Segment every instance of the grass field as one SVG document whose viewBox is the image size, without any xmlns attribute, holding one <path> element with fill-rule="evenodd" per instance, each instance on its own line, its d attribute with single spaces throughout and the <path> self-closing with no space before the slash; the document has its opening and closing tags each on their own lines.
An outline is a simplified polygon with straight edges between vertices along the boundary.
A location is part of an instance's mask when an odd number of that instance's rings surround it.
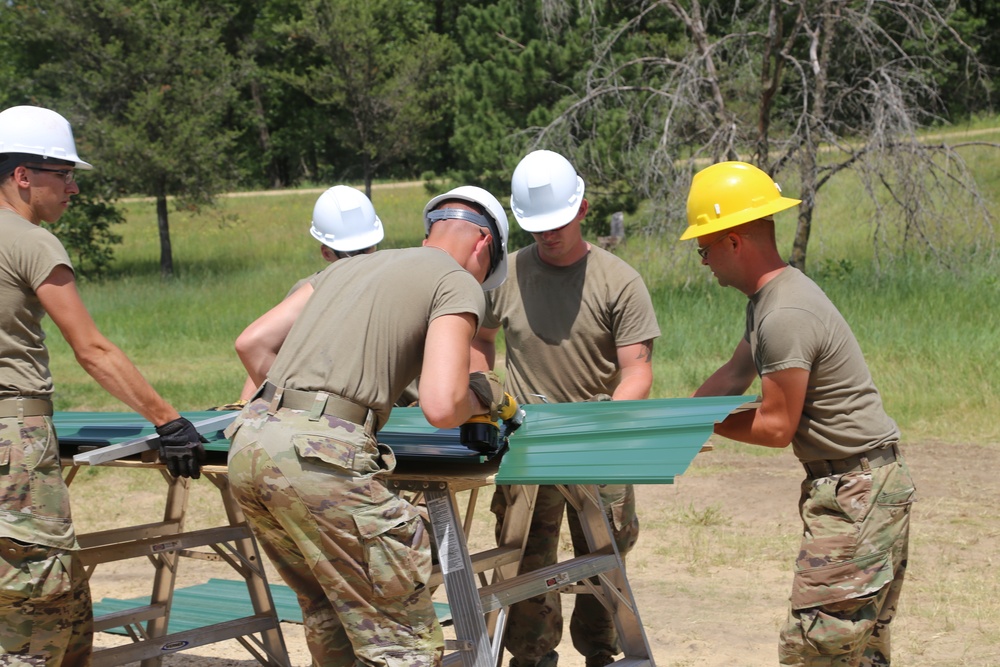
<svg viewBox="0 0 1000 667">
<path fill-rule="evenodd" d="M 124 349 L 161 393 L 181 409 L 201 409 L 233 400 L 240 390 L 243 372 L 231 344 L 246 325 L 282 298 L 294 281 L 324 266 L 316 243 L 307 233 L 316 192 L 293 192 L 222 198 L 218 208 L 198 214 L 171 212 L 171 228 L 177 279 L 164 283 L 159 276 L 159 252 L 154 203 L 141 201 L 126 204 L 127 223 L 118 228 L 124 239 L 109 279 L 80 285 L 83 297 L 102 331 Z M 915 258 L 874 269 L 870 225 L 853 183 L 847 178 L 829 188 L 829 201 L 820 202 L 809 254 L 810 272 L 845 314 L 861 343 L 891 414 L 900 422 L 906 438 L 932 438 L 984 442 L 1000 441 L 1000 425 L 991 417 L 1000 410 L 1000 366 L 995 355 L 1000 324 L 1000 287 L 996 262 L 969 263 L 944 271 Z M 643 274 L 654 298 L 664 336 L 656 343 L 654 397 L 686 396 L 729 355 L 741 334 L 745 296 L 718 286 L 707 269 L 698 264 L 693 242 L 679 244 L 674 231 L 651 237 L 633 235 L 616 251 Z M 372 197 L 387 230 L 382 248 L 412 246 L 422 239 L 421 209 L 429 195 L 421 185 L 378 187 Z M 104 392 L 80 369 L 54 327 L 49 327 L 58 409 L 121 410 L 122 406 Z M 791 213 L 779 215 L 779 242 L 788 250 L 795 220 Z M 641 220 L 627 220 L 627 230 L 641 228 Z"/>
</svg>

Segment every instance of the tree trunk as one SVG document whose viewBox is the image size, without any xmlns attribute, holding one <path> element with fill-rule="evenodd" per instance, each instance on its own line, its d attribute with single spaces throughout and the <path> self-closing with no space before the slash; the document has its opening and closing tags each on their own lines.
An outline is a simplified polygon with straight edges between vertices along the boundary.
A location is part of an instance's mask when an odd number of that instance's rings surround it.
<svg viewBox="0 0 1000 667">
<path fill-rule="evenodd" d="M 372 195 L 373 166 L 369 156 L 367 153 L 362 153 L 362 165 L 365 190 L 365 194 L 371 201 Z"/>
<path fill-rule="evenodd" d="M 806 145 L 803 149 L 800 168 L 801 189 L 799 195 L 802 202 L 798 208 L 798 220 L 795 237 L 789 263 L 805 273 L 808 242 L 811 231 L 811 221 L 814 208 L 817 185 L 816 174 L 815 151 Z"/>
<path fill-rule="evenodd" d="M 790 264 L 805 273 L 807 248 L 811 229 L 811 221 L 819 185 L 817 164 L 820 142 L 823 138 L 823 128 L 827 120 L 826 104 L 834 40 L 841 18 L 842 0 L 828 0 L 823 2 L 816 14 L 819 18 L 816 23 L 805 28 L 810 41 L 809 62 L 813 75 L 813 100 L 812 109 L 806 120 L 805 127 L 806 132 L 800 150 L 800 171 L 801 185 L 799 217 Z"/>
<path fill-rule="evenodd" d="M 165 194 L 159 194 L 156 198 L 157 219 L 161 250 L 160 257 L 160 262 L 161 278 L 167 280 L 173 278 L 174 272 L 172 257 L 172 252 L 169 229 L 168 216 L 167 199 Z"/>
<path fill-rule="evenodd" d="M 250 83 L 250 89 L 257 125 L 259 142 L 263 155 L 271 156 L 271 140 L 259 84 L 255 77 Z M 274 158 L 269 156 L 268 170 L 273 188 L 278 189 L 284 187 L 284 183 L 281 177 L 281 173 Z"/>
</svg>

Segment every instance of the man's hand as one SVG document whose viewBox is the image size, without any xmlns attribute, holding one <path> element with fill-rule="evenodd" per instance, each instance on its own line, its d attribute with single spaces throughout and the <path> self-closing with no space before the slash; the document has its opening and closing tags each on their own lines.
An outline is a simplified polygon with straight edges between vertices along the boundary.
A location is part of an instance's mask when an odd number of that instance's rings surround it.
<svg viewBox="0 0 1000 667">
<path fill-rule="evenodd" d="M 489 409 L 488 414 L 490 421 L 496 422 L 500 419 L 499 412 L 505 401 L 506 395 L 501 382 L 493 371 L 485 372 L 478 371 L 470 373 L 469 386 L 480 402 Z"/>
<path fill-rule="evenodd" d="M 205 460 L 205 451 L 202 443 L 207 442 L 197 431 L 193 424 L 187 419 L 183 417 L 179 418 L 156 427 L 156 431 L 159 436 L 159 451 L 160 461 L 165 464 L 171 475 L 175 477 L 189 477 L 195 479 L 199 479 L 201 466 Z"/>
</svg>

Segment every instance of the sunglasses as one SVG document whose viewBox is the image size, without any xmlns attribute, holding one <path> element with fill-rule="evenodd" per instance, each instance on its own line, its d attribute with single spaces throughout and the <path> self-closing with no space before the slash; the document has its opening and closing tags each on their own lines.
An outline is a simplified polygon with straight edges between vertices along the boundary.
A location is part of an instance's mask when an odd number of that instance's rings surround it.
<svg viewBox="0 0 1000 667">
<path fill-rule="evenodd" d="M 729 236 L 728 234 L 720 237 L 705 246 L 699 247 L 697 248 L 697 252 L 700 258 L 703 260 L 707 259 L 710 249 L 715 245 Z"/>
<path fill-rule="evenodd" d="M 42 167 L 38 167 L 25 165 L 26 168 L 34 171 L 45 172 L 56 174 L 61 177 L 64 183 L 68 185 L 75 182 L 75 171 L 72 169 L 55 169 Z"/>
</svg>

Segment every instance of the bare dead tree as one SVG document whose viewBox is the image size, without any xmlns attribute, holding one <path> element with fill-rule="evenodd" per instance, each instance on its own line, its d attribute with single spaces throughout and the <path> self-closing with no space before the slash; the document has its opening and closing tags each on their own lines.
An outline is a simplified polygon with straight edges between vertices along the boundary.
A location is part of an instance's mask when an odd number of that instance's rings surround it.
<svg viewBox="0 0 1000 667">
<path fill-rule="evenodd" d="M 948 265 L 957 248 L 951 216 L 960 203 L 964 212 L 962 228 L 980 252 L 995 253 L 993 219 L 957 146 L 921 143 L 917 130 L 944 121 L 939 83 L 945 73 L 981 86 L 988 79 L 973 50 L 948 23 L 956 3 L 931 0 L 773 0 L 745 5 L 713 0 L 648 0 L 638 3 L 630 20 L 595 41 L 594 59 L 573 99 L 549 126 L 531 129 L 537 142 L 566 145 L 592 179 L 626 179 L 658 208 L 659 229 L 677 230 L 684 222 L 684 201 L 692 172 L 710 162 L 737 158 L 754 162 L 780 180 L 794 175 L 802 201 L 790 263 L 804 270 L 818 193 L 833 175 L 850 169 L 859 174 L 877 212 L 870 224 L 878 263 L 918 248 Z M 686 40 L 655 53 L 635 52 L 636 37 L 654 21 L 680 25 Z M 598 140 L 610 119 L 618 134 Z"/>
</svg>

